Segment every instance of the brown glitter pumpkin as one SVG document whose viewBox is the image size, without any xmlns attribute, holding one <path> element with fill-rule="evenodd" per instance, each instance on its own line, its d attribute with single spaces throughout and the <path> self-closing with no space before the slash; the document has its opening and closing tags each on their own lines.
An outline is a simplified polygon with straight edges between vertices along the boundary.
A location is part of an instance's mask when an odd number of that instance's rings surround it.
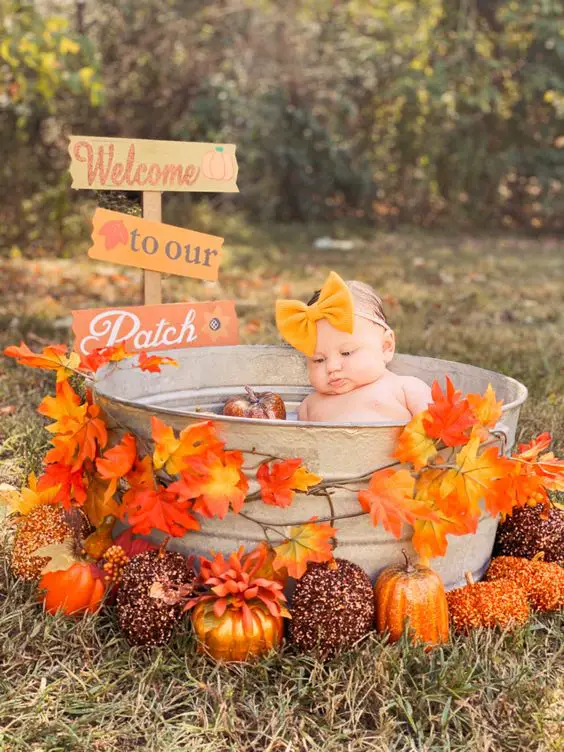
<svg viewBox="0 0 564 752">
<path fill-rule="evenodd" d="M 532 507 L 528 506 L 514 509 L 512 515 L 499 525 L 494 550 L 494 556 L 513 556 L 531 559 L 539 552 L 544 552 L 544 561 L 549 562 L 564 561 L 564 511 L 552 506 L 548 511 L 548 519 L 543 519 L 544 504 Z"/>
<path fill-rule="evenodd" d="M 291 608 L 290 639 L 302 652 L 317 651 L 321 657 L 328 658 L 350 648 L 361 638 L 373 628 L 375 607 L 371 583 L 365 572 L 358 566 L 348 561 L 336 558 L 326 563 L 310 563 L 306 572 L 296 585 Z"/>
<path fill-rule="evenodd" d="M 419 565 L 412 566 L 404 552 L 405 564 L 393 565 L 385 568 L 379 575 L 374 588 L 376 603 L 376 627 L 379 632 L 389 632 L 391 642 L 399 640 L 403 632 L 406 620 L 410 621 L 409 626 L 414 641 L 435 644 L 446 642 L 449 634 L 448 609 L 443 583 L 438 574 L 428 567 Z"/>
<path fill-rule="evenodd" d="M 33 552 L 38 549 L 53 543 L 61 543 L 67 538 L 72 536 L 72 531 L 65 519 L 64 510 L 59 506 L 44 504 L 33 509 L 19 520 L 11 552 L 11 567 L 14 574 L 19 578 L 30 581 L 39 579 L 42 568 L 49 562 L 48 558 L 35 556 Z"/>
<path fill-rule="evenodd" d="M 475 628 L 483 627 L 492 628 L 498 626 L 502 628 L 514 627 L 525 622 L 529 616 L 529 607 L 525 593 L 520 586 L 510 580 L 501 580 L 493 582 L 482 582 L 474 583 L 471 573 L 466 573 L 467 586 L 450 591 L 446 594 L 451 622 L 456 631 L 466 633 Z"/>
<path fill-rule="evenodd" d="M 138 554 L 129 561 L 123 569 L 116 599 L 116 611 L 119 624 L 128 641 L 132 645 L 153 646 L 165 644 L 171 637 L 174 627 L 182 614 L 182 603 L 170 604 L 150 595 L 151 587 L 156 583 L 160 583 L 164 586 L 175 587 L 191 584 L 195 577 L 195 573 L 181 554 L 172 552 L 151 550 Z"/>
<path fill-rule="evenodd" d="M 489 581 L 496 581 L 503 578 L 508 579 L 518 584 L 524 591 L 531 607 L 538 611 L 555 611 L 564 607 L 564 570 L 559 564 L 552 562 L 546 562 L 541 559 L 530 560 L 525 558 L 506 556 L 493 558 L 486 576 Z"/>
</svg>

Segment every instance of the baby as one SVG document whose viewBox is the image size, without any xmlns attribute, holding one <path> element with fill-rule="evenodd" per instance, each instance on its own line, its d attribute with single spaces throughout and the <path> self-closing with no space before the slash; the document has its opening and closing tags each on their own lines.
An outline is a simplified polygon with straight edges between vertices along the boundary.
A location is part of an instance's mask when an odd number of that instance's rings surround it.
<svg viewBox="0 0 564 752">
<path fill-rule="evenodd" d="M 387 422 L 403 424 L 409 422 L 414 415 L 426 409 L 432 400 L 430 387 L 417 377 L 397 375 L 386 368 L 395 353 L 395 337 L 385 318 L 380 298 L 369 285 L 356 281 L 343 281 L 335 272 L 331 272 L 322 289 L 313 296 L 306 306 L 298 301 L 276 301 L 276 320 L 280 333 L 292 345 L 306 354 L 310 382 L 315 391 L 306 397 L 298 410 L 298 419 L 305 421 L 344 422 Z"/>
</svg>

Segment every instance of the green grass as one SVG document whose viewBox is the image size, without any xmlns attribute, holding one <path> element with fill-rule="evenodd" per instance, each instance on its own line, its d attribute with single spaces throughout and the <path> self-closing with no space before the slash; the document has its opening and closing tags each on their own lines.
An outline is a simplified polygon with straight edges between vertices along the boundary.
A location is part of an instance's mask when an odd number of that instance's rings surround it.
<svg viewBox="0 0 564 752">
<path fill-rule="evenodd" d="M 42 615 L 29 587 L 15 582 L 6 570 L 0 583 L 0 750 L 31 751 L 192 750 L 362 751 L 429 750 L 564 750 L 562 723 L 564 719 L 563 623 L 561 615 L 537 617 L 516 633 L 479 632 L 427 654 L 405 643 L 391 646 L 372 634 L 354 651 L 325 665 L 287 649 L 252 666 L 216 667 L 195 653 L 187 624 L 167 648 L 146 653 L 128 648 L 109 613 L 75 623 Z M 404 233 L 371 235 L 366 229 L 353 231 L 358 248 L 346 253 L 311 251 L 312 238 L 337 232 L 327 227 L 275 227 L 268 231 L 249 228 L 235 218 L 201 217 L 193 226 L 226 236 L 228 255 L 216 286 L 173 277 L 164 281 L 165 301 L 230 297 L 238 302 L 243 342 L 277 341 L 273 320 L 273 298 L 280 295 L 305 298 L 322 283 L 329 269 L 372 283 L 383 297 L 401 351 L 463 361 L 511 375 L 526 384 L 531 394 L 522 411 L 517 440 L 525 441 L 544 429 L 553 433 L 556 451 L 564 455 L 564 329 L 561 303 L 564 255 L 558 240 Z M 31 347 L 67 340 L 66 317 L 70 308 L 140 303 L 139 272 L 99 267 L 77 259 L 0 262 L 0 346 L 26 340 Z M 34 407 L 53 386 L 51 376 L 2 362 L 0 374 L 0 482 L 20 484 L 31 469 L 39 469 L 47 438 Z M 16 409 L 12 414 L 1 414 L 8 405 Z"/>
</svg>

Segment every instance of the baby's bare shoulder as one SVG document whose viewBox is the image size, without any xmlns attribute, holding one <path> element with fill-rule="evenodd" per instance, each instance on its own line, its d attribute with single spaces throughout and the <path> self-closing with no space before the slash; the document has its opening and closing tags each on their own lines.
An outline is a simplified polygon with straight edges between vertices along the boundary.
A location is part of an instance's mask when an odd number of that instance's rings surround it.
<svg viewBox="0 0 564 752">
<path fill-rule="evenodd" d="M 422 380 L 417 377 L 411 376 L 399 376 L 401 385 L 406 399 L 406 403 L 409 410 L 414 415 L 426 409 L 428 405 L 432 400 L 432 395 L 430 387 Z"/>
</svg>

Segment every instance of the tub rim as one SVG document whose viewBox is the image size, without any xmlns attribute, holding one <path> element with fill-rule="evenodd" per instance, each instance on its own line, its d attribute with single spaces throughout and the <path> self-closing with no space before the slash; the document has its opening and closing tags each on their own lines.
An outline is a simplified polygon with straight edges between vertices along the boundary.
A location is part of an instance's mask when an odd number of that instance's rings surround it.
<svg viewBox="0 0 564 752">
<path fill-rule="evenodd" d="M 328 428 L 342 427 L 347 429 L 372 427 L 377 428 L 392 428 L 405 427 L 410 422 L 329 422 L 251 418 L 235 416 L 228 416 L 216 413 L 188 411 L 141 403 L 137 401 L 114 396 L 100 388 L 104 374 L 112 366 L 106 365 L 96 373 L 93 385 L 94 393 L 98 396 L 125 406 L 152 413 L 157 410 L 161 413 L 173 416 L 184 416 L 201 421 L 217 421 L 228 424 L 233 423 L 238 423 L 283 427 Z M 439 361 L 445 364 L 462 365 L 477 369 L 485 373 L 503 377 L 515 385 L 518 395 L 516 399 L 511 402 L 502 404 L 502 413 L 523 405 L 528 396 L 528 388 L 514 377 L 467 363 L 428 356 L 396 352 L 395 356 Z M 235 347 L 269 349 L 287 349 L 283 346 L 272 344 L 234 345 L 229 347 Z M 185 348 L 186 350 L 213 349 L 209 346 L 205 348 Z M 175 350 L 166 351 L 174 358 Z"/>
</svg>

